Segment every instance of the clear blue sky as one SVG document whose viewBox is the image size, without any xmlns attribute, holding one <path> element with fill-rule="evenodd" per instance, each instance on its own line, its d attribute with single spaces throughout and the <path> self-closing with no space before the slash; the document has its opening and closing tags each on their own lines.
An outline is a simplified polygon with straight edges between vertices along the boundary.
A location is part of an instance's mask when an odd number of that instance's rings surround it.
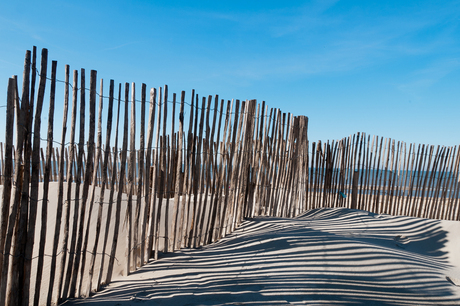
<svg viewBox="0 0 460 306">
<path fill-rule="evenodd" d="M 460 145 L 460 1 L 222 1 L 0 1 L 0 91 L 1 105 L 6 104 L 7 78 L 14 74 L 21 76 L 25 51 L 33 46 L 49 49 L 49 60 L 58 60 L 58 77 L 64 79 L 64 65 L 69 64 L 72 69 L 95 69 L 106 82 L 111 78 L 118 82 L 146 83 L 149 88 L 168 84 L 171 93 L 186 90 L 188 100 L 192 88 L 201 96 L 218 94 L 223 99 L 257 99 L 283 111 L 309 116 L 309 137 L 311 141 L 339 139 L 359 131 L 409 142 L 446 145 Z M 5 108 L 1 108 L 0 140 L 4 138 Z"/>
</svg>

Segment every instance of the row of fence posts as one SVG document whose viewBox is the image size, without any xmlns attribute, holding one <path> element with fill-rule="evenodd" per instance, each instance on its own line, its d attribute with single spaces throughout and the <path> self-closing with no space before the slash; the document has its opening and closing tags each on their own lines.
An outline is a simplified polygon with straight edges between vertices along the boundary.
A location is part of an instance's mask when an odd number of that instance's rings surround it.
<svg viewBox="0 0 460 306">
<path fill-rule="evenodd" d="M 310 176 L 311 196 L 308 200 L 307 208 L 330 207 L 347 207 L 365 210 L 379 214 L 403 215 L 417 217 L 451 220 L 460 220 L 459 202 L 460 182 L 459 168 L 460 164 L 460 156 L 456 146 L 452 147 L 408 144 L 393 139 L 367 135 L 363 133 L 358 133 L 340 140 L 324 143 L 312 143 L 311 153 Z"/>
<path fill-rule="evenodd" d="M 102 79 L 97 94 L 97 71 L 91 70 L 89 89 L 86 89 L 85 70 L 75 71 L 71 82 L 69 65 L 65 67 L 64 100 L 56 99 L 57 61 L 51 63 L 51 77 L 47 77 L 48 51 L 42 49 L 39 74 L 37 68 L 36 47 L 26 52 L 21 99 L 15 76 L 9 80 L 8 89 L 5 144 L 2 148 L 2 197 L 1 216 L 0 297 L 1 305 L 55 304 L 67 298 L 87 296 L 112 280 L 115 263 L 122 264 L 126 275 L 153 259 L 158 259 L 160 253 L 209 244 L 234 231 L 244 219 L 260 215 L 292 217 L 306 210 L 308 161 L 307 117 L 286 114 L 277 109 L 271 109 L 254 101 L 225 101 L 211 96 L 200 99 L 192 90 L 187 130 L 185 126 L 185 92 L 181 93 L 180 102 L 174 93 L 171 102 L 167 87 L 151 89 L 148 102 L 146 85 L 142 83 L 140 100 L 136 99 L 135 84 L 118 85 L 118 99 L 114 82 L 110 80 L 108 96 L 104 96 Z M 48 130 L 46 137 L 40 135 L 46 85 L 50 84 L 49 95 Z M 55 106 L 58 102 L 63 105 L 61 138 L 56 140 L 54 130 Z M 126 255 L 121 259 L 116 249 L 122 238 L 126 241 Z M 102 134 L 103 116 L 106 121 L 104 145 Z M 87 95 L 89 92 L 89 115 L 85 114 Z M 44 138 L 47 144 L 44 155 L 40 143 Z M 39 79 L 38 93 L 35 100 L 36 75 Z M 141 107 L 140 119 L 136 111 L 138 102 Z M 66 134 L 70 116 L 70 136 Z"/>
<path fill-rule="evenodd" d="M 141 86 L 141 99 L 136 99 L 136 84 L 119 84 L 117 97 L 114 81 L 110 81 L 108 95 L 104 96 L 102 79 L 97 93 L 97 71 L 91 70 L 90 89 L 86 89 L 85 70 L 74 71 L 71 84 L 69 66 L 65 66 L 63 121 L 60 141 L 54 139 L 54 121 L 57 63 L 52 61 L 51 78 L 47 77 L 47 49 L 42 49 L 40 73 L 36 73 L 36 48 L 26 52 L 21 99 L 15 76 L 9 80 L 6 114 L 5 143 L 0 145 L 2 190 L 0 253 L 0 305 L 55 304 L 67 298 L 86 296 L 112 281 L 115 265 L 124 265 L 125 276 L 163 253 L 212 243 L 230 233 L 246 218 L 260 216 L 294 217 L 309 209 L 325 207 L 349 207 L 379 213 L 454 220 L 459 220 L 459 155 L 456 147 L 416 145 L 359 133 L 338 141 L 309 143 L 307 135 L 308 117 L 286 114 L 254 101 L 226 101 L 210 96 L 200 98 L 192 90 L 190 102 L 186 102 L 185 92 L 181 93 L 179 102 L 175 93 L 170 100 L 167 86 L 157 89 L 151 88 L 148 101 L 146 85 Z M 48 131 L 45 138 L 40 135 L 46 84 L 51 84 L 49 94 Z M 116 247 L 123 238 L 127 252 L 121 256 Z M 86 95 L 89 91 L 89 117 L 86 113 Z M 35 100 L 36 75 L 40 77 L 38 92 Z M 69 110 L 71 117 L 69 136 L 66 131 Z M 47 143 L 45 153 L 40 145 L 43 138 Z M 135 111 L 140 102 L 140 117 Z M 106 124 L 103 143 L 103 118 Z M 188 130 L 184 125 L 188 113 Z"/>
</svg>

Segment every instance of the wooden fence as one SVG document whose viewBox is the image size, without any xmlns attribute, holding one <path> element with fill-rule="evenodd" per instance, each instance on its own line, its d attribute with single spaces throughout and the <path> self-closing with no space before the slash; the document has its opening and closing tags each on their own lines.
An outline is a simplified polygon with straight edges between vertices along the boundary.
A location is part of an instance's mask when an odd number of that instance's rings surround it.
<svg viewBox="0 0 460 306">
<path fill-rule="evenodd" d="M 0 217 L 0 305 L 55 304 L 67 298 L 87 296 L 112 280 L 119 273 L 128 274 L 162 253 L 209 244 L 232 232 L 244 219 L 261 215 L 268 216 L 294 217 L 310 209 L 322 207 L 348 207 L 368 210 L 373 212 L 459 220 L 459 155 L 456 148 L 407 144 L 360 133 L 337 141 L 309 144 L 307 134 L 308 117 L 286 114 L 254 101 L 223 101 L 217 96 L 199 97 L 193 90 L 188 101 L 184 91 L 179 98 L 174 94 L 170 97 L 167 86 L 151 89 L 148 96 L 146 85 L 142 83 L 138 100 L 135 83 L 115 86 L 112 79 L 105 94 L 103 80 L 97 87 L 97 71 L 90 71 L 89 89 L 86 88 L 85 70 L 73 71 L 71 79 L 69 66 L 65 67 L 63 97 L 56 99 L 56 61 L 51 64 L 51 77 L 47 76 L 47 49 L 42 50 L 39 71 L 34 50 L 26 52 L 21 98 L 17 86 L 17 78 L 9 79 L 5 126 L 5 143 L 0 144 L 2 202 Z M 53 127 L 57 102 L 63 106 L 62 129 L 55 135 Z M 49 119 L 47 136 L 40 134 L 42 117 Z M 46 88 L 49 93 L 49 113 L 42 116 Z M 35 84 L 38 75 L 38 91 L 35 95 Z M 46 140 L 46 149 L 40 146 Z"/>
<path fill-rule="evenodd" d="M 141 85 L 140 99 L 136 99 L 136 84 L 119 85 L 117 96 L 114 81 L 110 81 L 108 95 L 104 96 L 103 81 L 97 86 L 97 71 L 91 70 L 89 88 L 86 89 L 85 70 L 75 71 L 71 80 L 69 66 L 65 66 L 64 97 L 56 100 L 56 61 L 51 64 L 51 77 L 47 76 L 47 49 L 42 50 L 39 71 L 35 49 L 26 52 L 21 98 L 17 86 L 17 78 L 11 78 L 8 85 L 5 143 L 1 147 L 2 160 L 1 251 L 0 266 L 1 272 L 0 300 L 2 305 L 55 304 L 70 297 L 87 296 L 112 280 L 115 272 L 121 266 L 125 276 L 165 252 L 209 244 L 232 232 L 244 219 L 259 215 L 295 216 L 305 211 L 307 178 L 307 116 L 295 117 L 254 101 L 225 101 L 211 96 L 199 98 L 193 90 L 188 102 L 183 91 L 179 100 L 174 93 L 171 100 L 167 87 L 150 90 L 149 101 L 145 84 Z M 45 92 L 49 85 L 48 133 L 45 137 L 40 134 Z M 53 127 L 57 102 L 63 106 L 62 129 L 57 136 Z M 35 84 L 37 75 L 39 79 L 38 93 L 35 98 Z M 40 146 L 41 140 L 46 140 L 45 153 Z M 70 116 L 70 136 L 66 134 Z M 85 113 L 88 94 L 89 114 Z M 141 108 L 140 115 L 135 113 L 139 103 Z M 120 256 L 120 244 L 126 249 Z M 107 126 L 102 126 L 103 116 Z"/>
<path fill-rule="evenodd" d="M 340 140 L 324 143 L 312 143 L 311 149 L 309 187 L 311 191 L 308 201 L 307 208 L 326 207 L 346 207 L 362 209 L 380 214 L 404 215 L 417 217 L 452 220 L 460 220 L 459 200 L 460 184 L 459 164 L 460 156 L 456 146 L 452 147 L 410 144 L 392 139 L 358 133 Z"/>
</svg>

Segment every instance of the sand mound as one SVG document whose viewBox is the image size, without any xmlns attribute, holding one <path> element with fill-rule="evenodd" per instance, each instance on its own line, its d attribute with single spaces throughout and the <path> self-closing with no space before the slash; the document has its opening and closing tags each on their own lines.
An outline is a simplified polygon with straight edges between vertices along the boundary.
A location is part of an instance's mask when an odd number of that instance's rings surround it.
<svg viewBox="0 0 460 306">
<path fill-rule="evenodd" d="M 373 214 L 365 211 L 345 209 L 316 209 L 295 219 L 273 218 L 259 218 L 246 222 L 234 233 L 218 242 L 198 250 L 183 250 L 165 257 L 142 268 L 128 277 L 117 280 L 90 299 L 68 301 L 64 304 L 137 305 L 289 305 L 293 304 L 328 305 L 332 303 L 362 305 L 460 305 L 460 290 L 455 281 L 460 279 L 459 258 L 460 239 L 457 234 L 460 229 L 460 222 L 434 220 Z"/>
</svg>

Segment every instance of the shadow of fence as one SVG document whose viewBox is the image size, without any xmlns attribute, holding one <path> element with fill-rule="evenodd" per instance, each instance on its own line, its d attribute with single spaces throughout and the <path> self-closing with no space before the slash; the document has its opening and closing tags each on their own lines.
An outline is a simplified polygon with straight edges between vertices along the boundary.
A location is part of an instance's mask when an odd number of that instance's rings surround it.
<svg viewBox="0 0 460 306">
<path fill-rule="evenodd" d="M 380 217 L 360 211 L 345 209 L 319 209 L 294 219 L 272 218 L 258 218 L 246 223 L 229 236 L 199 250 L 184 250 L 164 256 L 161 260 L 143 267 L 128 278 L 114 282 L 107 291 L 102 291 L 90 300 L 69 300 L 69 306 L 83 303 L 129 305 L 134 302 L 161 305 L 228 305 L 232 304 L 271 305 L 309 304 L 316 305 L 346 304 L 359 305 L 454 305 L 458 303 L 458 296 L 446 278 L 445 271 L 451 268 L 442 249 L 446 241 L 446 233 L 439 225 L 439 221 L 401 217 Z M 404 241 L 397 237 L 407 237 Z"/>
</svg>

